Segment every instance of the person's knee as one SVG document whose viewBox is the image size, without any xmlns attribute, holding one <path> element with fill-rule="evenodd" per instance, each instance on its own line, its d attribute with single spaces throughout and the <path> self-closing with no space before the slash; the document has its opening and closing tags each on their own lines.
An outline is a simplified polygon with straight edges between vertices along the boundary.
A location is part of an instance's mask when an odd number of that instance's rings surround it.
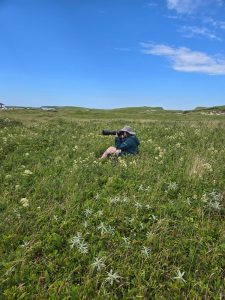
<svg viewBox="0 0 225 300">
<path fill-rule="evenodd" d="M 115 147 L 111 146 L 107 149 L 110 151 L 115 151 L 116 150 Z"/>
</svg>

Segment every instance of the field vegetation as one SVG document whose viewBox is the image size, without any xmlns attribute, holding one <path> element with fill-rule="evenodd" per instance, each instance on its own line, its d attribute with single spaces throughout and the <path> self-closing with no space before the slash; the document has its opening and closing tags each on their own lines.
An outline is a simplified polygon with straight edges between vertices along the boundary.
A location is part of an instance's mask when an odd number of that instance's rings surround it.
<svg viewBox="0 0 225 300">
<path fill-rule="evenodd" d="M 153 111 L 149 108 L 137 110 L 107 111 L 64 108 L 55 112 L 29 111 L 0 111 L 0 215 L 1 219 L 0 232 L 0 299 L 219 299 L 225 299 L 225 176 L 225 117 L 201 115 L 197 113 L 168 112 L 160 109 Z M 140 155 L 102 161 L 98 159 L 102 152 L 114 142 L 112 136 L 101 136 L 102 129 L 119 129 L 126 124 L 132 126 L 141 142 Z"/>
</svg>

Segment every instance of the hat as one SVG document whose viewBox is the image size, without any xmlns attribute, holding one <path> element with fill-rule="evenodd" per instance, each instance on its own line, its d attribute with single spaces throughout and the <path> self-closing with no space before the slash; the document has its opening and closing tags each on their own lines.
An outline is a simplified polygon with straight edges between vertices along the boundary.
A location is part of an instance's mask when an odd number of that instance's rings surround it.
<svg viewBox="0 0 225 300">
<path fill-rule="evenodd" d="M 135 135 L 135 132 L 133 132 L 130 126 L 125 125 L 120 131 L 123 131 L 128 133 L 132 135 Z"/>
</svg>

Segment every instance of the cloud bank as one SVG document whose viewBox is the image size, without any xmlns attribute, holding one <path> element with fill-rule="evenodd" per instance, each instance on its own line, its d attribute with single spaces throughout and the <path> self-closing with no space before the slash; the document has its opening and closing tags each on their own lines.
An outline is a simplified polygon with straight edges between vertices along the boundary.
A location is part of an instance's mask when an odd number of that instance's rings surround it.
<svg viewBox="0 0 225 300">
<path fill-rule="evenodd" d="M 171 66 L 174 70 L 182 72 L 197 73 L 202 73 L 210 75 L 225 75 L 225 59 L 217 56 L 210 56 L 202 52 L 194 51 L 190 49 L 185 47 L 181 47 L 177 48 L 168 46 L 167 45 L 159 44 L 141 43 L 142 50 L 141 51 L 142 53 L 150 55 L 154 55 L 166 57 L 170 62 Z"/>
</svg>

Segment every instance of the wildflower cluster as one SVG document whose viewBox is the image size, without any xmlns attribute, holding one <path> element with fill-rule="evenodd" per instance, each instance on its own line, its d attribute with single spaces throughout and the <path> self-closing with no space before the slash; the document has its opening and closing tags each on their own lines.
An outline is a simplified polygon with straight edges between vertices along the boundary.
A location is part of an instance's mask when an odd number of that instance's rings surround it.
<svg viewBox="0 0 225 300">
<path fill-rule="evenodd" d="M 223 195 L 220 193 L 214 190 L 212 192 L 208 193 L 204 193 L 201 199 L 205 206 L 211 209 L 218 211 L 222 209 L 222 205 Z"/>
<path fill-rule="evenodd" d="M 82 237 L 81 233 L 78 232 L 76 236 L 72 237 L 70 240 L 71 248 L 74 248 L 76 246 L 79 252 L 83 254 L 87 254 L 88 252 L 88 247 L 87 243 L 84 242 L 84 238 Z"/>
</svg>

